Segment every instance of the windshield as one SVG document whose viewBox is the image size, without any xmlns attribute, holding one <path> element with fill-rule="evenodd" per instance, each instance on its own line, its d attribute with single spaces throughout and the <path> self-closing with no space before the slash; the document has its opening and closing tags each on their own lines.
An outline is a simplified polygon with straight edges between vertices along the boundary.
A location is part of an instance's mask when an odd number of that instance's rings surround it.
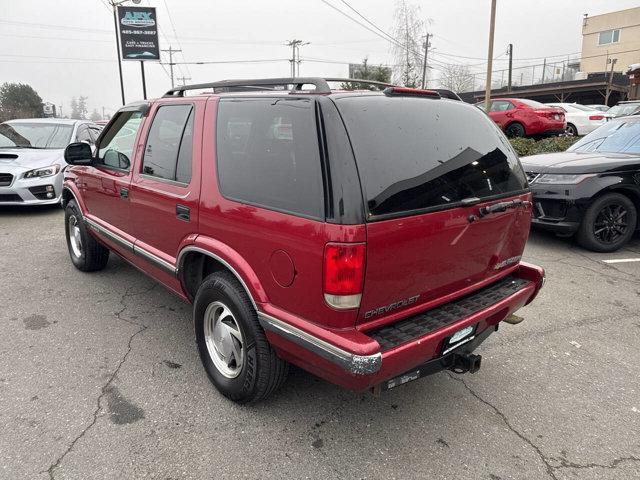
<svg viewBox="0 0 640 480">
<path fill-rule="evenodd" d="M 629 115 L 633 114 L 636 110 L 640 109 L 640 104 L 620 104 L 610 108 L 607 112 L 608 115 L 617 116 L 622 116 Z"/>
<path fill-rule="evenodd" d="M 516 156 L 505 137 L 488 117 L 477 109 L 460 102 L 410 97 L 353 96 L 340 98 L 336 102 L 345 122 L 352 144 L 370 216 L 397 214 L 428 209 L 439 209 L 459 206 L 464 199 L 498 197 L 520 192 L 526 188 L 526 179 Z"/>
<path fill-rule="evenodd" d="M 19 123 L 5 122 L 0 125 L 0 147 L 7 148 L 27 148 L 50 149 L 63 149 L 70 143 L 73 130 L 73 125 L 54 123 Z"/>
<path fill-rule="evenodd" d="M 629 120 L 613 120 L 598 128 L 570 147 L 567 151 L 579 153 L 594 152 L 621 153 L 632 153 L 636 154 L 640 153 L 640 118 Z"/>
<path fill-rule="evenodd" d="M 519 102 L 524 104 L 530 107 L 538 109 L 539 108 L 550 108 L 549 106 L 539 102 L 527 99 L 518 99 Z"/>
</svg>

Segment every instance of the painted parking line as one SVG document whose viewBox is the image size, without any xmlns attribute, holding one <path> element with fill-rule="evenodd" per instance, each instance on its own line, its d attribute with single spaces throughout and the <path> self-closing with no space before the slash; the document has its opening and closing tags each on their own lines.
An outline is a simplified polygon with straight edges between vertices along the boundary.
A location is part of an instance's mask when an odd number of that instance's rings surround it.
<svg viewBox="0 0 640 480">
<path fill-rule="evenodd" d="M 625 258 L 621 259 L 618 259 L 602 260 L 603 262 L 608 264 L 625 263 L 640 262 L 640 258 Z"/>
</svg>

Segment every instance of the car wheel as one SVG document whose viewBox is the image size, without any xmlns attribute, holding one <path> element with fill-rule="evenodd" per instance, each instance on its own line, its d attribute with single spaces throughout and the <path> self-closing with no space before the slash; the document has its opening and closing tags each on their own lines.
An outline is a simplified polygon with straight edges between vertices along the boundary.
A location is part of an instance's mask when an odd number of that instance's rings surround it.
<svg viewBox="0 0 640 480">
<path fill-rule="evenodd" d="M 86 272 L 102 270 L 106 266 L 109 256 L 109 250 L 98 242 L 88 231 L 81 212 L 78 206 L 74 200 L 70 200 L 65 209 L 65 230 L 68 249 L 71 259 L 75 267 L 82 271 Z"/>
<path fill-rule="evenodd" d="M 578 131 L 576 127 L 572 124 L 568 123 L 566 127 L 565 131 L 567 135 L 578 136 Z"/>
<path fill-rule="evenodd" d="M 618 193 L 608 193 L 596 199 L 588 208 L 584 216 L 576 237 L 579 244 L 587 249 L 598 252 L 611 252 L 617 250 L 627 243 L 635 232 L 637 221 L 637 211 L 632 201 L 627 197 Z"/>
<path fill-rule="evenodd" d="M 509 138 L 518 137 L 524 137 L 525 135 L 525 129 L 523 125 L 517 122 L 514 122 L 507 126 L 505 133 Z"/>
<path fill-rule="evenodd" d="M 225 396 L 238 403 L 248 403 L 263 400 L 283 384 L 288 372 L 288 363 L 279 358 L 269 343 L 263 330 L 259 323 L 257 314 L 248 295 L 235 277 L 230 272 L 220 272 L 209 275 L 200 285 L 194 301 L 194 321 L 196 341 L 201 360 L 212 383 Z"/>
</svg>

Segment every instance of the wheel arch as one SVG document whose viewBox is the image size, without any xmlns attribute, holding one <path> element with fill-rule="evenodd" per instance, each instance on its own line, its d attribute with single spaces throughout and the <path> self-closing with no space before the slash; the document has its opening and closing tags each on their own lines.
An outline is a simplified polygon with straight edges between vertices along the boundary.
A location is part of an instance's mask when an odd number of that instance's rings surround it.
<svg viewBox="0 0 640 480">
<path fill-rule="evenodd" d="M 611 185 L 599 191 L 591 197 L 589 204 L 593 203 L 597 199 L 609 193 L 618 193 L 623 195 L 629 198 L 633 203 L 636 209 L 637 214 L 640 216 L 640 190 L 627 185 L 622 184 L 614 184 L 616 185 Z M 637 229 L 640 224 L 639 221 L 635 228 Z"/>
<path fill-rule="evenodd" d="M 228 247 L 224 249 L 236 254 L 230 255 L 222 249 L 203 244 L 202 239 L 199 243 L 186 246 L 180 252 L 176 263 L 178 279 L 189 301 L 193 301 L 198 288 L 204 279 L 210 274 L 221 271 L 227 271 L 234 275 L 248 295 L 255 309 L 258 310 L 258 303 L 263 303 L 267 301 L 266 295 L 255 273 L 244 259 Z M 211 242 L 219 243 L 219 242 L 211 240 Z"/>
<path fill-rule="evenodd" d="M 73 199 L 76 203 L 80 209 L 83 215 L 85 211 L 84 204 L 80 199 L 79 192 L 74 191 L 74 187 L 66 183 L 63 185 L 62 196 L 62 204 L 63 208 L 67 206 L 68 202 Z"/>
</svg>

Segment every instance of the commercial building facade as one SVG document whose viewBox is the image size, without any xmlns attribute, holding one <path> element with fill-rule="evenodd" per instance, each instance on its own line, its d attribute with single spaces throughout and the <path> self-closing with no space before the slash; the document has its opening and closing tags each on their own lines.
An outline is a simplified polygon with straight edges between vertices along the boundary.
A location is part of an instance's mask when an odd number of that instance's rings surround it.
<svg viewBox="0 0 640 480">
<path fill-rule="evenodd" d="M 582 51 L 579 71 L 587 73 L 596 73 L 610 71 L 612 66 L 611 60 L 615 59 L 613 66 L 614 72 L 626 72 L 629 65 L 640 62 L 640 7 L 628 9 L 594 16 L 585 15 L 583 21 L 582 36 Z"/>
</svg>

